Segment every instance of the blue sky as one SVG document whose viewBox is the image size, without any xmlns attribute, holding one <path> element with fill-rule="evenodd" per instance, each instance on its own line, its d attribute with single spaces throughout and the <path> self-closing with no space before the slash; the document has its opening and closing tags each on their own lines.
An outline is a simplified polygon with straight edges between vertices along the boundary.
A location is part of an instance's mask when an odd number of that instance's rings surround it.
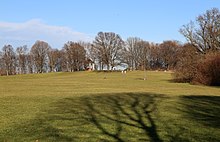
<svg viewBox="0 0 220 142">
<path fill-rule="evenodd" d="M 198 15 L 203 13 L 207 10 L 216 7 L 220 9 L 220 0 L 107 0 L 30 0 L 2 0 L 0 6 L 0 48 L 6 44 L 10 44 L 14 47 L 25 45 L 32 46 L 36 40 L 43 40 L 49 43 L 54 48 L 62 48 L 63 44 L 70 40 L 75 41 L 82 40 L 91 42 L 99 31 L 110 32 L 114 32 L 120 35 L 125 40 L 129 37 L 139 37 L 147 41 L 160 43 L 165 40 L 178 40 L 182 42 L 186 42 L 184 38 L 178 31 L 182 25 L 186 24 L 195 19 Z"/>
</svg>

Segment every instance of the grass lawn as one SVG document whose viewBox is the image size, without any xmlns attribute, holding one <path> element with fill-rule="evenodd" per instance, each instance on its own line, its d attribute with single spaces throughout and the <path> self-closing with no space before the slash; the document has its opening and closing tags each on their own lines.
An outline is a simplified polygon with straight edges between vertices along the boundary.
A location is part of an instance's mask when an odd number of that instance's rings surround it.
<svg viewBox="0 0 220 142">
<path fill-rule="evenodd" d="M 128 72 L 125 76 L 118 72 L 110 73 L 94 72 L 56 73 L 7 76 L 0 77 L 0 141 L 6 142 L 48 142 L 55 141 L 59 142 L 72 141 L 80 141 L 84 142 L 89 141 L 117 141 L 121 142 L 154 141 L 188 141 L 209 142 L 220 141 L 220 87 L 213 87 L 199 86 L 180 83 L 173 83 L 171 73 L 167 72 L 147 72 L 147 80 L 143 81 L 144 72 L 138 71 L 133 72 Z"/>
</svg>

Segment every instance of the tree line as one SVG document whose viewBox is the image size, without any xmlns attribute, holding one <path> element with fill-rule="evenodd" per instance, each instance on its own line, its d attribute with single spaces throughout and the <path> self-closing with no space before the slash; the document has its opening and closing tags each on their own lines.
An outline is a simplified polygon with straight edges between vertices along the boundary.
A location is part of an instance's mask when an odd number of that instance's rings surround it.
<svg viewBox="0 0 220 142">
<path fill-rule="evenodd" d="M 126 66 L 127 69 L 132 70 L 142 70 L 146 69 L 151 70 L 175 70 L 175 79 L 184 82 L 192 82 L 199 73 L 198 68 L 203 68 L 203 70 L 209 68 L 200 66 L 208 63 L 212 64 L 212 61 L 204 61 L 213 58 L 217 62 L 215 71 L 220 71 L 217 69 L 220 65 L 217 59 L 220 48 L 220 14 L 219 9 L 213 8 L 198 16 L 195 21 L 190 21 L 190 23 L 182 26 L 180 33 L 186 38 L 188 42 L 184 44 L 173 40 L 165 41 L 159 44 L 147 41 L 137 37 L 131 37 L 125 40 L 123 40 L 119 34 L 112 32 L 99 32 L 92 43 L 67 41 L 61 49 L 53 49 L 46 41 L 36 41 L 34 45 L 30 48 L 24 45 L 15 49 L 10 45 L 5 45 L 0 52 L 0 75 L 8 75 L 34 73 L 53 72 L 65 71 L 69 72 L 85 70 L 113 70 L 118 66 Z M 200 73 L 206 71 L 200 71 Z"/>
<path fill-rule="evenodd" d="M 47 42 L 43 41 L 36 41 L 34 45 L 29 50 L 26 45 L 19 47 L 15 49 L 10 45 L 5 45 L 0 53 L 0 71 L 1 75 L 7 75 L 24 74 L 33 73 L 56 72 L 71 72 L 91 69 L 94 70 L 114 70 L 116 66 L 121 66 L 125 65 L 129 70 L 157 69 L 162 69 L 167 70 L 175 68 L 177 61 L 177 57 L 182 48 L 182 46 L 179 42 L 175 41 L 165 41 L 161 44 L 157 44 L 148 42 L 136 37 L 130 37 L 124 42 L 118 34 L 111 32 L 99 32 L 95 39 L 92 43 L 80 42 L 74 42 L 70 41 L 64 44 L 63 49 L 53 49 Z"/>
</svg>

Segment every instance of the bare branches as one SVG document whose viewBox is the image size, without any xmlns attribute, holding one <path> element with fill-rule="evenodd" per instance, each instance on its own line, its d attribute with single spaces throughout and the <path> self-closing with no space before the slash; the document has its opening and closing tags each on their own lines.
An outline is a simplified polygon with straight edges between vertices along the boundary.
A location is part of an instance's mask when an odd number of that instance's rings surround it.
<svg viewBox="0 0 220 142">
<path fill-rule="evenodd" d="M 220 13 L 218 9 L 216 8 L 214 8 L 210 10 L 207 10 L 205 14 L 201 15 L 199 15 L 196 19 L 196 25 L 191 21 L 189 24 L 185 25 L 180 29 L 180 33 L 194 46 L 201 52 L 204 53 L 211 50 L 213 50 L 211 51 L 220 50 Z"/>
<path fill-rule="evenodd" d="M 27 67 L 26 69 L 27 63 L 27 61 L 28 57 L 27 59 L 28 49 L 26 45 L 22 46 L 21 46 L 16 49 L 17 55 L 18 53 L 18 72 L 21 74 L 23 74 L 27 73 Z"/>
<path fill-rule="evenodd" d="M 15 70 L 16 64 L 15 66 L 16 62 L 15 63 L 16 59 L 15 54 L 13 47 L 10 45 L 5 45 L 2 49 L 3 53 L 2 51 L 2 55 L 3 67 L 5 71 L 7 76 L 10 75 L 15 74 Z"/>
<path fill-rule="evenodd" d="M 109 70 L 109 68 L 113 69 L 118 63 L 119 65 L 120 59 L 120 54 L 122 53 L 123 45 L 124 42 L 123 41 L 119 35 L 112 32 L 99 32 L 95 38 L 95 41 L 93 42 L 94 54 L 95 52 L 98 56 L 99 63 L 100 62 L 101 62 L 106 65 L 108 70 Z"/>
<path fill-rule="evenodd" d="M 78 43 L 73 42 L 69 42 L 65 44 L 63 48 L 65 55 L 64 55 L 66 60 L 67 68 L 67 70 L 72 72 L 74 71 L 78 71 L 84 69 L 84 63 L 86 59 L 86 52 L 83 46 L 82 46 Z"/>
<path fill-rule="evenodd" d="M 32 46 L 31 51 L 32 56 L 36 66 L 37 72 L 40 73 L 44 72 L 45 69 L 44 68 L 46 64 L 47 56 L 48 58 L 48 53 L 51 47 L 50 48 L 49 44 L 43 41 L 36 41 L 36 43 Z"/>
</svg>

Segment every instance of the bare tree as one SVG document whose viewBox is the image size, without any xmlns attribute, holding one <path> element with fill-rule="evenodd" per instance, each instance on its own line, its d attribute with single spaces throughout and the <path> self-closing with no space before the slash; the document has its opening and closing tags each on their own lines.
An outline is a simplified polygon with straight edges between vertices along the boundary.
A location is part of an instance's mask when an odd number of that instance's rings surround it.
<svg viewBox="0 0 220 142">
<path fill-rule="evenodd" d="M 165 41 L 161 44 L 160 45 L 160 52 L 161 52 L 160 54 L 163 61 L 163 64 L 166 70 L 174 69 L 176 65 L 178 60 L 177 61 L 178 56 L 177 58 L 178 54 L 178 50 L 180 46 L 180 44 L 176 41 Z"/>
<path fill-rule="evenodd" d="M 68 62 L 66 52 L 63 47 L 60 51 L 59 49 L 60 59 L 59 57 L 58 71 L 67 72 L 65 71 L 70 71 L 68 66 Z"/>
<path fill-rule="evenodd" d="M 210 10 L 207 10 L 205 14 L 201 15 L 200 15 L 196 18 L 196 22 L 192 22 L 192 21 L 188 24 L 183 26 L 180 30 L 180 33 L 195 47 L 201 52 L 204 53 L 207 51 L 212 50 L 220 50 L 220 13 L 218 9 L 216 8 L 214 8 Z"/>
<path fill-rule="evenodd" d="M 84 47 L 84 48 L 86 52 L 86 59 L 84 65 L 85 67 L 84 68 L 88 70 L 97 70 L 97 65 L 95 64 L 99 61 L 98 58 L 99 55 L 97 54 L 96 53 L 94 49 L 94 47 L 91 43 L 87 42 L 84 42 L 80 41 L 79 44 Z"/>
<path fill-rule="evenodd" d="M 101 48 L 99 48 L 93 44 L 91 44 L 91 46 L 88 51 L 89 52 L 89 56 L 93 59 L 93 61 L 98 63 L 99 65 L 99 69 L 102 70 L 103 70 L 104 64 L 103 58 L 103 54 L 101 54 Z"/>
<path fill-rule="evenodd" d="M 22 74 L 28 73 L 27 72 L 27 52 L 28 50 L 26 45 L 19 47 L 16 49 L 16 51 L 18 55 L 18 65 L 19 73 Z"/>
<path fill-rule="evenodd" d="M 150 50 L 150 54 L 149 65 L 151 69 L 158 69 L 156 70 L 164 68 L 163 66 L 164 66 L 162 53 L 163 54 L 161 51 L 160 44 L 157 44 L 151 43 Z"/>
<path fill-rule="evenodd" d="M 3 54 L 0 50 L 0 75 L 2 75 L 4 71 L 3 57 Z"/>
<path fill-rule="evenodd" d="M 27 72 L 30 73 L 34 73 L 34 69 L 35 63 L 32 55 L 30 54 L 32 53 L 28 53 L 27 56 L 26 60 L 27 58 Z"/>
<path fill-rule="evenodd" d="M 16 60 L 15 53 L 12 46 L 10 45 L 5 45 L 2 49 L 3 53 L 2 51 L 2 55 L 3 67 L 5 71 L 7 76 L 10 75 L 15 74 L 16 67 L 15 63 L 16 65 Z"/>
<path fill-rule="evenodd" d="M 83 46 L 82 46 L 78 43 L 73 42 L 69 41 L 71 42 L 66 43 L 63 48 L 65 54 L 67 67 L 67 70 L 72 72 L 74 71 L 78 71 L 84 69 L 84 64 L 86 57 L 86 52 Z"/>
<path fill-rule="evenodd" d="M 126 42 L 125 51 L 124 55 L 125 61 L 132 70 L 136 70 L 138 65 L 137 60 L 135 59 L 137 59 L 139 55 L 136 54 L 138 53 L 134 51 L 138 48 L 138 42 L 142 41 L 141 40 L 140 38 L 134 37 L 135 38 L 131 37 L 127 39 Z"/>
<path fill-rule="evenodd" d="M 133 37 L 135 38 L 130 37 L 132 38 L 128 38 L 126 42 L 125 55 L 124 53 L 125 61 L 129 66 L 132 70 L 135 69 L 141 69 L 143 70 L 147 68 L 148 66 L 149 59 L 150 43 L 146 41 L 139 39 L 141 38 Z"/>
<path fill-rule="evenodd" d="M 140 40 L 142 41 L 138 42 L 138 44 L 137 49 L 136 47 L 134 51 L 137 56 L 135 57 L 135 61 L 136 61 L 138 66 L 136 67 L 142 70 L 145 70 L 148 66 L 148 59 L 149 55 L 150 43 L 146 41 Z"/>
<path fill-rule="evenodd" d="M 33 57 L 34 62 L 38 73 L 43 73 L 41 72 L 45 71 L 46 62 L 48 57 L 48 53 L 50 49 L 51 48 L 47 42 L 41 41 L 36 41 L 34 45 L 33 45 L 31 49 L 31 53 Z"/>
<path fill-rule="evenodd" d="M 124 42 L 123 41 L 119 35 L 115 33 L 111 32 L 99 32 L 95 38 L 95 40 L 93 43 L 94 53 L 98 55 L 98 59 L 107 66 L 107 70 L 111 69 L 110 68 L 110 66 L 112 70 L 116 65 L 120 64 L 121 55 L 123 47 Z"/>
<path fill-rule="evenodd" d="M 60 66 L 61 62 L 61 56 L 62 56 L 60 51 L 57 49 L 50 49 L 48 53 L 49 61 L 49 63 L 50 71 L 53 72 L 59 71 Z"/>
</svg>

